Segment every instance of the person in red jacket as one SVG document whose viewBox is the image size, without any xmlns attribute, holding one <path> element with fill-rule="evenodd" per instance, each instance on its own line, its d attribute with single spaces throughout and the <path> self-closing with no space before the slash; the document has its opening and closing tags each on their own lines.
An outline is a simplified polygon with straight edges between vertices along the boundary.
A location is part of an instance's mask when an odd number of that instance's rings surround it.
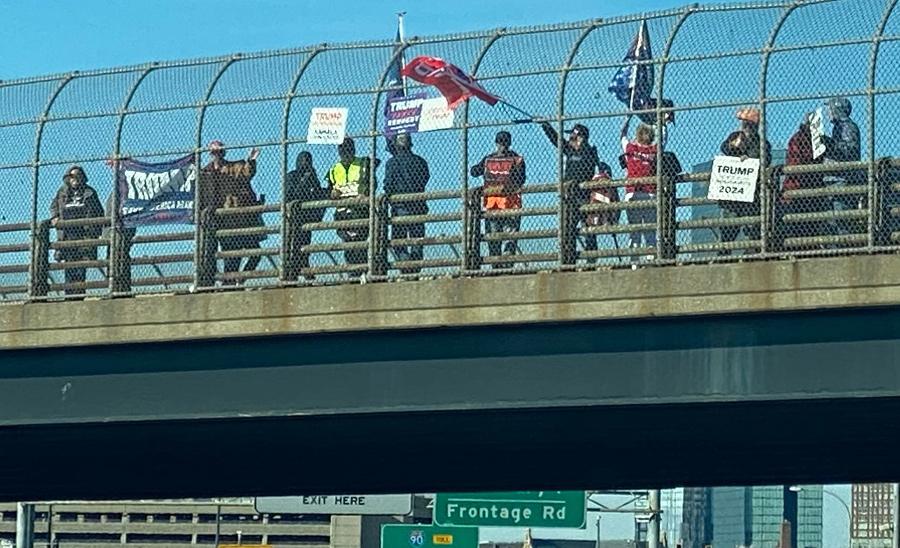
<svg viewBox="0 0 900 548">
<path fill-rule="evenodd" d="M 825 154 L 821 154 L 818 158 L 814 157 L 812 138 L 810 129 L 813 113 L 805 113 L 802 118 L 798 129 L 789 140 L 786 159 L 786 166 L 793 166 L 822 164 L 825 158 Z M 811 213 L 826 210 L 827 206 L 825 197 L 817 197 L 793 198 L 782 195 L 780 207 L 784 213 Z M 793 174 L 786 176 L 782 184 L 782 191 L 822 188 L 825 184 L 823 173 L 806 173 L 804 174 Z M 825 235 L 827 231 L 827 223 L 822 221 L 807 221 L 785 225 L 784 236 L 789 237 L 818 236 Z"/>
<path fill-rule="evenodd" d="M 654 142 L 655 136 L 653 127 L 642 123 L 637 127 L 635 141 L 629 141 L 628 134 L 631 116 L 626 119 L 621 131 L 621 141 L 624 163 L 627 172 L 626 177 L 632 179 L 651 177 L 656 176 L 656 171 L 658 148 Z M 656 199 L 656 182 L 643 182 L 625 185 L 625 201 L 649 201 L 655 203 Z M 626 209 L 626 213 L 629 224 L 648 224 L 656 222 L 656 206 L 647 208 L 633 209 Z M 631 247 L 636 248 L 642 246 L 642 241 L 648 247 L 656 247 L 656 233 L 654 229 L 649 231 L 636 231 L 631 233 Z"/>
</svg>

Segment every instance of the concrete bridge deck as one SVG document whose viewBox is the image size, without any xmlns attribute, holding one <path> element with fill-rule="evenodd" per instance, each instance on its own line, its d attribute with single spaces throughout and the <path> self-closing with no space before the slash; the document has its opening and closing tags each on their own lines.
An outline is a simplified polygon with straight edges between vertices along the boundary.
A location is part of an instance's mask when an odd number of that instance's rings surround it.
<svg viewBox="0 0 900 548">
<path fill-rule="evenodd" d="M 900 256 L 873 256 L 444 280 L 341 287 L 305 288 L 0 306 L 0 498 L 100 498 L 310 492 L 385 492 L 484 489 L 631 487 L 688 484 L 887 480 L 898 478 L 895 455 L 900 435 Z"/>
</svg>

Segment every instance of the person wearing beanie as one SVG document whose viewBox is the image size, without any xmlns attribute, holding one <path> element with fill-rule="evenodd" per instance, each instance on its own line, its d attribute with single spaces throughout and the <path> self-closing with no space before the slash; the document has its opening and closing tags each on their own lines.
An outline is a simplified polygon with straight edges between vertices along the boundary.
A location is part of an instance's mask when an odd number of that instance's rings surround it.
<svg viewBox="0 0 900 548">
<path fill-rule="evenodd" d="M 499 131 L 495 137 L 496 150 L 470 169 L 470 176 L 475 177 L 484 177 L 482 192 L 482 205 L 484 213 L 514 211 L 522 208 L 522 199 L 521 190 L 525 182 L 526 176 L 525 159 L 511 148 L 512 140 L 511 134 L 506 131 Z M 491 235 L 519 232 L 522 216 L 491 217 L 485 218 L 484 234 Z M 489 239 L 488 244 L 490 256 L 507 256 L 519 254 L 517 239 L 511 237 L 507 239 Z M 505 262 L 493 263 L 493 268 L 512 268 L 513 263 Z"/>
<path fill-rule="evenodd" d="M 57 241 L 70 241 L 95 239 L 101 237 L 102 225 L 58 227 L 59 220 L 66 221 L 104 217 L 104 211 L 95 188 L 88 185 L 88 178 L 83 168 L 78 165 L 73 165 L 65 171 L 62 178 L 63 182 L 50 205 L 50 225 L 56 227 Z M 98 255 L 96 246 L 66 247 L 55 251 L 54 258 L 59 262 L 78 262 L 96 260 Z M 66 295 L 84 295 L 87 289 L 78 287 L 71 287 L 67 285 L 86 282 L 86 267 L 65 268 Z"/>
</svg>

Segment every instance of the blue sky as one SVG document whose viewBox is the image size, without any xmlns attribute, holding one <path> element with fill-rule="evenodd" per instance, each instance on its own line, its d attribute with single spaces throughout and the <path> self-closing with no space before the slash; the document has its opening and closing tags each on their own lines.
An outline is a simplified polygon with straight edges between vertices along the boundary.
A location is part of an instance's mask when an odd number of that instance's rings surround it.
<svg viewBox="0 0 900 548">
<path fill-rule="evenodd" d="M 395 12 L 406 11 L 408 36 L 452 33 L 505 26 L 536 25 L 679 7 L 688 3 L 684 0 L 570 0 L 563 2 L 548 0 L 522 0 L 504 4 L 479 0 L 436 1 L 392 0 L 355 0 L 332 3 L 321 0 L 222 0 L 211 2 L 188 0 L 49 0 L 33 1 L 0 0 L 6 31 L 0 46 L 0 79 L 139 63 L 154 60 L 166 60 L 300 46 L 325 42 L 343 42 L 392 38 L 395 31 Z"/>
</svg>

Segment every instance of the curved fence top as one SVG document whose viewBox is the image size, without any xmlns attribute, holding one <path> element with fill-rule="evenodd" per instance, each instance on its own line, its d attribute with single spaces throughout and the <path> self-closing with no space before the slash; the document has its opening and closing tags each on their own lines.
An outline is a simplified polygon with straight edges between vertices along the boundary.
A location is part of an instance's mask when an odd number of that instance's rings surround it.
<svg viewBox="0 0 900 548">
<path fill-rule="evenodd" d="M 862 136 L 862 157 L 869 160 L 896 152 L 894 125 L 900 116 L 900 23 L 895 0 L 784 0 L 727 5 L 689 5 L 679 9 L 539 27 L 494 29 L 454 35 L 344 44 L 322 44 L 292 49 L 167 62 L 0 81 L 0 173 L 11 192 L 0 204 L 0 219 L 7 223 L 28 223 L 33 231 L 44 218 L 67 165 L 79 163 L 104 200 L 113 190 L 113 173 L 108 160 L 124 157 L 154 162 L 192 154 L 205 159 L 207 142 L 220 138 L 238 156 L 257 146 L 261 149 L 254 187 L 274 204 L 281 200 L 284 176 L 298 150 L 311 149 L 318 174 L 324 174 L 337 157 L 333 148 L 306 144 L 309 114 L 313 107 L 348 107 L 348 135 L 357 137 L 360 154 L 383 155 L 384 103 L 388 68 L 401 50 L 406 60 L 418 55 L 439 56 L 474 74 L 485 88 L 559 129 L 578 122 L 587 125 L 601 158 L 615 167 L 622 119 L 629 111 L 606 90 L 642 20 L 648 23 L 656 77 L 654 96 L 673 100 L 673 108 L 656 107 L 675 114 L 676 124 L 669 130 L 667 148 L 677 151 L 685 170 L 711 160 L 723 136 L 735 128 L 734 110 L 752 104 L 761 109 L 761 131 L 776 149 L 785 147 L 803 114 L 835 95 L 849 98 Z M 529 181 L 559 182 L 563 159 L 537 127 L 512 109 L 473 101 L 457 110 L 454 127 L 416 136 L 417 150 L 432 164 L 429 190 L 450 192 L 468 189 L 467 167 L 492 149 L 494 133 L 500 128 L 512 131 L 516 149 L 529 160 Z M 407 93 L 429 90 L 409 81 Z M 187 245 L 183 255 L 195 252 Z"/>
</svg>

